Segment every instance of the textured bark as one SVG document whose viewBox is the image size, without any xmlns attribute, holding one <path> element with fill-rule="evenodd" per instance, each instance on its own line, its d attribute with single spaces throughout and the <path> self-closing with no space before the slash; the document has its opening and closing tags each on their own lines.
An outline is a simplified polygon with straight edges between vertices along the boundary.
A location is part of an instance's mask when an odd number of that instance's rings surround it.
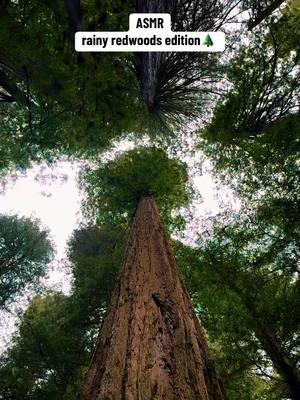
<svg viewBox="0 0 300 400">
<path fill-rule="evenodd" d="M 152 197 L 142 197 L 135 214 L 128 243 L 124 262 L 117 285 L 113 294 L 110 308 L 103 322 L 90 366 L 84 381 L 80 400 L 222 400 L 226 398 L 216 372 L 201 328 L 169 247 L 160 219 L 158 210 Z"/>
</svg>

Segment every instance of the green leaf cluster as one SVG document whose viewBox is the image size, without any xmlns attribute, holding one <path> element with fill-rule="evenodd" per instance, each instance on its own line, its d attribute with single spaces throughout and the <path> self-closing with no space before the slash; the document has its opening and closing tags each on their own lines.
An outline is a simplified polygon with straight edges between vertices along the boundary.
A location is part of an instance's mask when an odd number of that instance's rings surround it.
<svg viewBox="0 0 300 400">
<path fill-rule="evenodd" d="M 116 224 L 126 224 L 133 213 L 141 196 L 154 196 L 162 215 L 166 222 L 172 222 L 172 217 L 171 212 L 176 209 L 186 206 L 189 200 L 191 192 L 188 186 L 188 177 L 185 163 L 178 160 L 169 158 L 164 151 L 153 147 L 148 148 L 142 147 L 129 151 L 118 156 L 113 160 L 105 163 L 99 169 L 93 170 L 86 170 L 82 175 L 82 184 L 87 194 L 86 211 L 90 218 L 96 220 L 98 224 L 105 224 L 109 223 Z"/>
<path fill-rule="evenodd" d="M 27 218 L 15 216 L 1 215 L 0 218 L 0 308 L 7 307 L 13 300 L 16 295 L 21 293 L 24 288 L 29 286 L 34 288 L 38 283 L 40 278 L 46 274 L 46 265 L 51 260 L 53 253 L 52 245 L 48 237 L 48 231 L 40 228 L 40 222 L 37 220 L 31 220 Z"/>
<path fill-rule="evenodd" d="M 15 340 L 14 345 L 6 354 L 2 355 L 0 375 L 0 396 L 7 399 L 12 398 L 16 400 L 26 399 L 30 400 L 37 399 L 70 400 L 75 398 L 84 370 L 83 365 L 88 364 L 89 352 L 89 341 L 85 334 L 85 329 L 74 322 L 72 300 L 62 294 L 56 293 L 47 295 L 42 297 L 38 296 L 33 299 L 22 318 L 18 334 Z"/>
<path fill-rule="evenodd" d="M 226 227 L 216 224 L 212 238 L 200 241 L 196 249 L 187 248 L 178 242 L 175 246 L 177 262 L 181 268 L 192 297 L 194 305 L 205 328 L 218 367 L 230 399 L 255 399 L 259 398 L 276 399 L 290 396 L 290 387 L 286 380 L 291 368 L 297 378 L 297 364 L 299 360 L 299 322 L 300 290 L 299 281 L 295 279 L 295 271 L 287 267 L 287 260 L 294 261 L 294 251 L 287 251 L 286 245 L 272 237 L 271 233 L 264 232 L 265 225 L 242 220 Z"/>
</svg>

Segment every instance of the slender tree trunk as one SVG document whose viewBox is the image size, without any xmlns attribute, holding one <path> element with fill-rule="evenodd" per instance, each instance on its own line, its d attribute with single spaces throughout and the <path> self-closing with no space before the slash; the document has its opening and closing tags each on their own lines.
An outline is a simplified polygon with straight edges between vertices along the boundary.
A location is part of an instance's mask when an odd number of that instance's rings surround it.
<svg viewBox="0 0 300 400">
<path fill-rule="evenodd" d="M 300 373 L 296 366 L 286 355 L 284 350 L 281 345 L 278 341 L 274 333 L 268 329 L 260 329 L 258 326 L 255 333 L 262 344 L 266 352 L 272 361 L 276 369 L 281 376 L 285 381 L 289 389 L 292 400 L 300 400 Z"/>
<path fill-rule="evenodd" d="M 160 220 L 159 213 L 153 197 L 141 197 L 134 217 L 124 262 L 118 283 L 113 294 L 110 308 L 103 322 L 92 361 L 84 381 L 80 400 L 222 400 L 226 398 L 216 372 L 201 328 L 192 306 L 189 296 L 181 279 Z"/>
<path fill-rule="evenodd" d="M 65 0 L 65 5 L 67 12 L 68 19 L 69 31 L 70 39 L 74 40 L 74 36 L 75 32 L 79 30 L 82 18 L 82 14 L 80 0 Z"/>
<path fill-rule="evenodd" d="M 136 67 L 137 71 L 137 75 L 140 83 L 142 98 L 146 105 L 150 113 L 154 113 L 159 106 L 158 102 L 160 86 L 160 71 L 163 60 L 163 53 L 159 52 L 142 52 L 137 54 L 138 61 Z M 172 10 L 175 4 L 175 0 L 137 0 L 136 5 L 137 13 L 172 13 Z"/>
<path fill-rule="evenodd" d="M 264 350 L 271 360 L 275 369 L 280 375 L 287 385 L 290 395 L 293 400 L 300 400 L 300 373 L 294 361 L 286 355 L 286 352 L 281 342 L 280 342 L 271 328 L 266 327 L 262 320 L 261 315 L 258 314 L 255 306 L 252 302 L 244 301 L 240 288 L 231 282 L 227 286 L 238 295 L 242 303 L 253 318 L 254 322 L 250 328 L 253 330 L 257 338 L 260 342 Z"/>
</svg>

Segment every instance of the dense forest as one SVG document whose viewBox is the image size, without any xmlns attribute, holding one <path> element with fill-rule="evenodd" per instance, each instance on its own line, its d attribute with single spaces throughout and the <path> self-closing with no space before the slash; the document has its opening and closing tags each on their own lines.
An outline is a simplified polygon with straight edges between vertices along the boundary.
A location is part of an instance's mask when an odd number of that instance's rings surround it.
<svg viewBox="0 0 300 400">
<path fill-rule="evenodd" d="M 300 400 L 300 152 L 300 124 L 299 111 L 300 89 L 300 0 L 170 0 L 114 0 L 0 0 L 0 176 L 4 193 L 6 182 L 13 184 L 16 174 L 45 163 L 53 168 L 61 159 L 80 164 L 78 184 L 83 195 L 81 207 L 84 218 L 68 240 L 66 259 L 61 267 L 71 276 L 71 290 L 67 293 L 46 288 L 42 283 L 55 252 L 50 233 L 38 219 L 0 213 L 0 312 L 15 313 L 18 301 L 24 292 L 30 293 L 30 302 L 18 308 L 16 324 L 10 343 L 0 355 L 0 400 Z M 78 31 L 127 31 L 129 13 L 171 13 L 172 31 L 223 31 L 226 35 L 225 53 L 77 53 L 74 49 L 74 34 Z M 199 225 L 193 207 L 201 198 L 192 178 L 201 176 L 203 163 L 209 163 L 215 184 L 220 191 L 228 190 L 239 203 L 238 209 L 225 207 Z M 5 326 L 0 323 L 1 337 L 6 335 Z M 129 149 L 121 145 L 126 140 L 133 144 Z"/>
</svg>

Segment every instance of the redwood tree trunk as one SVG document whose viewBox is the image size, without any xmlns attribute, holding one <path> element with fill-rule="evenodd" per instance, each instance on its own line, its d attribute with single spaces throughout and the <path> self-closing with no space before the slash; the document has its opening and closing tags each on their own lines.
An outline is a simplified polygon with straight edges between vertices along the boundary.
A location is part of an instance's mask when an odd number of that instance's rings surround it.
<svg viewBox="0 0 300 400">
<path fill-rule="evenodd" d="M 159 106 L 159 101 L 160 71 L 163 60 L 163 53 L 159 52 L 142 52 L 137 54 L 138 62 L 136 67 L 138 76 L 140 83 L 142 97 L 150 113 L 155 112 Z M 136 0 L 136 13 L 171 13 L 175 4 L 175 0 Z"/>
<path fill-rule="evenodd" d="M 111 305 L 103 322 L 90 366 L 84 381 L 80 400 L 224 400 L 225 396 L 215 370 L 204 336 L 181 278 L 168 244 L 154 199 L 150 196 L 141 198 L 134 217 L 124 262 L 116 288 L 111 301 Z"/>
</svg>

